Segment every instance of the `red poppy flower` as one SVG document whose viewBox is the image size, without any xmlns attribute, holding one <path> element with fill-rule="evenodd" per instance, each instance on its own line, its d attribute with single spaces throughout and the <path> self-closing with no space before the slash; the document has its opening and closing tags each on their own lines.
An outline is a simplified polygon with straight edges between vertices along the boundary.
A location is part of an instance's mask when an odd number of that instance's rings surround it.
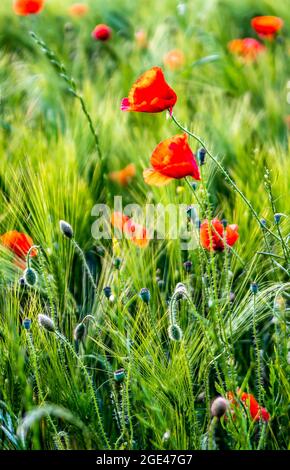
<svg viewBox="0 0 290 470">
<path fill-rule="evenodd" d="M 245 392 L 241 392 L 240 388 L 239 390 L 238 388 L 237 394 L 240 399 L 245 405 L 249 410 L 251 417 L 254 421 L 258 421 L 262 420 L 266 422 L 268 422 L 270 418 L 270 415 L 266 409 L 266 408 L 260 406 L 259 404 L 253 395 Z M 234 407 L 239 405 L 238 404 L 237 400 L 235 400 L 233 392 L 228 392 L 227 397 L 230 402 Z"/>
<path fill-rule="evenodd" d="M 253 38 L 246 38 L 242 39 L 234 39 L 228 43 L 228 48 L 230 52 L 245 59 L 245 60 L 250 61 L 256 60 L 257 56 L 266 49 L 265 46 L 255 39 Z"/>
<path fill-rule="evenodd" d="M 11 251 L 16 255 L 15 264 L 22 269 L 26 268 L 25 267 L 25 262 L 27 254 L 30 248 L 34 245 L 33 241 L 31 237 L 23 233 L 13 230 L 15 231 L 10 231 L 0 236 L 0 241 L 2 245 Z M 32 257 L 37 255 L 37 249 L 32 249 L 30 253 Z"/>
<path fill-rule="evenodd" d="M 38 14 L 42 10 L 44 6 L 45 0 L 14 0 L 13 4 L 13 8 L 14 12 L 18 15 L 25 16 L 32 14 Z"/>
<path fill-rule="evenodd" d="M 92 37 L 97 40 L 104 41 L 106 41 L 110 39 L 112 35 L 112 31 L 110 27 L 104 24 L 98 24 L 94 29 L 92 33 Z"/>
<path fill-rule="evenodd" d="M 68 9 L 68 10 L 71 15 L 72 16 L 77 17 L 81 17 L 85 15 L 88 11 L 88 9 L 89 9 L 87 5 L 82 3 L 74 3 L 76 4 L 72 4 Z"/>
<path fill-rule="evenodd" d="M 152 113 L 156 113 L 161 112 L 167 109 L 171 112 L 173 107 L 176 103 L 177 97 L 174 91 L 169 86 L 165 80 L 163 72 L 160 67 L 153 67 L 138 78 L 132 87 L 127 98 L 124 98 L 121 103 L 121 111 L 130 111 Z"/>
<path fill-rule="evenodd" d="M 119 212 L 113 212 L 111 219 L 111 224 L 116 228 L 126 235 L 126 237 L 130 239 L 134 244 L 140 247 L 146 247 L 149 242 L 147 235 L 146 228 L 139 224 L 135 222 L 127 216 Z"/>
<path fill-rule="evenodd" d="M 109 174 L 109 177 L 112 181 L 117 182 L 122 186 L 126 186 L 132 179 L 135 175 L 136 173 L 136 169 L 134 164 L 130 164 L 121 170 L 113 172 Z"/>
<path fill-rule="evenodd" d="M 143 174 L 145 182 L 148 184 L 156 186 L 161 186 L 169 183 L 173 179 L 180 179 L 187 176 L 192 176 L 195 180 L 200 180 L 200 172 L 194 155 L 188 144 L 188 138 L 186 134 L 181 134 L 167 139 L 161 142 L 155 149 L 152 154 L 150 161 L 153 168 L 144 170 Z"/>
<path fill-rule="evenodd" d="M 274 16 L 257 16 L 259 17 L 254 17 L 251 21 L 251 25 L 252 27 L 260 37 L 272 40 L 279 31 L 280 31 L 284 24 L 283 20 L 281 18 Z"/>
<path fill-rule="evenodd" d="M 227 245 L 232 246 L 235 244 L 239 237 L 238 232 L 238 228 L 237 224 L 227 225 L 225 229 L 223 225 L 219 220 L 220 219 L 214 218 L 210 224 L 208 220 L 203 221 L 200 227 L 200 237 L 201 245 L 206 249 L 210 251 L 224 251 L 225 241 Z"/>
</svg>

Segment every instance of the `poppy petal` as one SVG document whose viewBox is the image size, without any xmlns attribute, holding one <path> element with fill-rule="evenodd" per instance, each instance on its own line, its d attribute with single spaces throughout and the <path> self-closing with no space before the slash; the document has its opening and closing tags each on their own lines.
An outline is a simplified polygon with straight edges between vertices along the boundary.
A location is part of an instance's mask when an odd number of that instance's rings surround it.
<svg viewBox="0 0 290 470">
<path fill-rule="evenodd" d="M 166 185 L 171 182 L 174 178 L 165 175 L 153 169 L 145 169 L 143 172 L 143 176 L 146 183 L 153 186 L 162 186 Z"/>
</svg>

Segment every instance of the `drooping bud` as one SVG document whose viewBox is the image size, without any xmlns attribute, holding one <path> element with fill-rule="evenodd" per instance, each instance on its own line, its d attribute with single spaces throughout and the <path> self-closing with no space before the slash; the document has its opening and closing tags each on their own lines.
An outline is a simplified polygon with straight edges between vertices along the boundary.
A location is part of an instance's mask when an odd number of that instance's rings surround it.
<svg viewBox="0 0 290 470">
<path fill-rule="evenodd" d="M 144 303 L 148 304 L 150 300 L 150 292 L 148 288 L 142 288 L 139 294 L 140 298 L 142 299 Z"/>
<path fill-rule="evenodd" d="M 117 257 L 118 258 L 115 258 L 113 263 L 115 268 L 117 269 L 121 269 L 120 268 L 122 262 L 121 258 Z"/>
<path fill-rule="evenodd" d="M 211 413 L 213 417 L 221 418 L 226 412 L 228 408 L 229 404 L 227 400 L 224 398 L 220 396 L 219 396 L 212 402 L 211 409 Z"/>
<path fill-rule="evenodd" d="M 30 287 L 32 287 L 36 285 L 38 278 L 37 273 L 34 269 L 29 267 L 30 268 L 25 269 L 23 276 L 25 284 L 29 286 Z"/>
<path fill-rule="evenodd" d="M 274 215 L 274 219 L 276 224 L 279 224 L 280 221 L 282 216 L 284 215 L 281 213 L 275 213 Z"/>
<path fill-rule="evenodd" d="M 80 323 L 75 327 L 74 334 L 74 339 L 79 342 L 83 340 L 85 336 L 86 332 L 86 327 L 84 323 Z"/>
<path fill-rule="evenodd" d="M 260 218 L 260 223 L 262 228 L 265 228 L 267 226 L 267 222 L 263 217 L 261 220 Z"/>
<path fill-rule="evenodd" d="M 227 221 L 225 218 L 221 220 L 221 222 L 224 228 L 228 227 L 227 226 Z"/>
<path fill-rule="evenodd" d="M 121 368 L 115 371 L 114 372 L 114 377 L 115 381 L 120 383 L 121 381 L 122 383 L 125 377 L 125 372 L 124 368 Z"/>
<path fill-rule="evenodd" d="M 187 273 L 190 273 L 192 269 L 192 263 L 189 259 L 187 262 L 186 260 L 183 264 L 184 268 Z"/>
<path fill-rule="evenodd" d="M 169 337 L 172 341 L 181 341 L 183 334 L 181 328 L 176 324 L 171 324 L 168 329 L 168 333 Z"/>
<path fill-rule="evenodd" d="M 60 229 L 63 235 L 69 239 L 72 239 L 74 235 L 73 230 L 70 224 L 67 222 L 61 219 L 59 223 Z"/>
<path fill-rule="evenodd" d="M 41 326 L 48 331 L 53 332 L 55 331 L 55 327 L 54 323 L 52 319 L 46 315 L 42 314 L 39 314 L 38 317 L 38 321 L 40 325 Z"/>
</svg>

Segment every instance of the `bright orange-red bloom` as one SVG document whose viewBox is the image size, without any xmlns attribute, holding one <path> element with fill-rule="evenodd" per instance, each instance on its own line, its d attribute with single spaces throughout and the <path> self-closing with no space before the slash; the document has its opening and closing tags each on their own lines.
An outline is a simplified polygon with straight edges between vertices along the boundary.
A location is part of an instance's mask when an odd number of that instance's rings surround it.
<svg viewBox="0 0 290 470">
<path fill-rule="evenodd" d="M 283 20 L 281 18 L 274 16 L 257 16 L 259 17 L 254 17 L 251 21 L 251 25 L 252 27 L 260 37 L 272 40 L 279 31 L 280 31 L 284 24 Z"/>
<path fill-rule="evenodd" d="M 136 169 L 134 164 L 133 163 L 126 166 L 126 167 L 119 171 L 111 172 L 109 175 L 109 177 L 112 181 L 117 182 L 122 186 L 126 186 L 132 179 L 135 175 L 136 173 Z"/>
<path fill-rule="evenodd" d="M 180 179 L 191 175 L 195 180 L 200 180 L 200 172 L 194 155 L 188 144 L 188 138 L 186 134 L 182 134 L 180 135 L 176 135 L 163 141 L 157 146 L 153 152 L 150 160 L 152 168 L 144 170 L 143 174 L 145 182 L 150 185 L 157 186 L 167 185 L 172 179 Z"/>
<path fill-rule="evenodd" d="M 44 6 L 45 0 L 14 0 L 13 4 L 13 8 L 14 12 L 18 15 L 25 16 L 32 14 L 38 14 L 42 10 Z"/>
<path fill-rule="evenodd" d="M 177 49 L 174 49 L 165 54 L 163 58 L 163 62 L 166 67 L 173 71 L 176 70 L 180 69 L 184 64 L 185 60 L 184 54 L 181 50 Z"/>
<path fill-rule="evenodd" d="M 128 238 L 136 245 L 140 247 L 146 247 L 150 241 L 147 237 L 147 233 L 146 228 L 139 224 L 135 222 L 130 218 L 120 212 L 113 212 L 111 219 L 111 224 L 120 231 L 126 235 L 126 238 Z"/>
<path fill-rule="evenodd" d="M 34 245 L 33 241 L 31 237 L 23 233 L 13 230 L 15 231 L 10 231 L 0 236 L 0 242 L 3 246 L 11 251 L 16 255 L 15 264 L 22 269 L 26 268 L 25 267 L 25 262 L 27 254 L 30 248 Z M 33 248 L 30 253 L 32 257 L 37 255 L 37 249 Z"/>
<path fill-rule="evenodd" d="M 214 218 L 210 224 L 208 220 L 203 221 L 200 227 L 200 240 L 202 247 L 210 251 L 223 251 L 225 246 L 225 241 L 227 245 L 232 246 L 235 244 L 239 237 L 238 232 L 238 228 L 237 224 L 227 225 L 225 229 L 223 225 L 218 218 Z"/>
<path fill-rule="evenodd" d="M 123 98 L 121 105 L 121 111 L 130 111 L 152 113 L 157 113 L 168 109 L 171 113 L 177 99 L 175 92 L 169 86 L 165 80 L 163 72 L 160 67 L 153 67 L 139 77 L 132 87 L 127 98 Z"/>
<path fill-rule="evenodd" d="M 234 39 L 228 43 L 228 48 L 230 52 L 245 59 L 247 61 L 252 61 L 256 60 L 257 56 L 266 49 L 264 45 L 255 39 L 253 38 L 246 38 L 242 39 Z"/>
<path fill-rule="evenodd" d="M 266 408 L 260 406 L 259 404 L 253 395 L 245 392 L 243 392 L 239 389 L 238 388 L 237 394 L 239 398 L 249 410 L 251 417 L 253 421 L 257 421 L 264 420 L 262 421 L 268 422 L 270 418 L 270 415 L 266 409 Z M 234 407 L 239 405 L 235 399 L 234 400 L 234 396 L 233 392 L 228 392 L 227 397 L 230 402 L 233 406 Z"/>
<path fill-rule="evenodd" d="M 104 41 L 106 41 L 110 39 L 112 35 L 112 31 L 110 27 L 105 24 L 98 24 L 94 29 L 92 33 L 92 37 L 97 40 Z"/>
<path fill-rule="evenodd" d="M 87 14 L 88 10 L 89 10 L 88 5 L 81 3 L 73 3 L 68 9 L 68 10 L 71 15 L 72 16 L 77 17 L 81 17 Z"/>
</svg>

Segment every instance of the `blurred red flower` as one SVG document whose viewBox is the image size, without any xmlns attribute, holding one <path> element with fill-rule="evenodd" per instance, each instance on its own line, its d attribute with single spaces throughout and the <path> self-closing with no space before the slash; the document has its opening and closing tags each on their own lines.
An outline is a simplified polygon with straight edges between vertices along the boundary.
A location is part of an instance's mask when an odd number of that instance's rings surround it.
<svg viewBox="0 0 290 470">
<path fill-rule="evenodd" d="M 112 35 L 112 31 L 110 27 L 104 24 L 98 24 L 94 29 L 92 33 L 92 37 L 97 40 L 104 41 L 106 41 L 110 39 Z"/>
<path fill-rule="evenodd" d="M 161 112 L 167 109 L 171 112 L 173 107 L 176 103 L 177 97 L 174 91 L 169 86 L 165 80 L 163 72 L 160 67 L 153 67 L 141 75 L 133 85 L 129 93 L 128 97 L 123 99 L 121 103 L 121 111 L 130 111 L 152 113 L 156 113 Z"/>
<path fill-rule="evenodd" d="M 184 64 L 185 60 L 184 54 L 181 50 L 177 49 L 174 49 L 165 54 L 163 58 L 163 62 L 166 67 L 173 71 L 176 70 L 180 69 Z"/>
<path fill-rule="evenodd" d="M 265 407 L 261 407 L 253 395 L 242 391 L 238 388 L 237 395 L 239 398 L 245 405 L 248 409 L 253 420 L 254 421 L 258 421 L 262 420 L 268 422 L 270 418 L 270 415 Z M 235 400 L 233 392 L 228 392 L 227 397 L 233 407 L 238 406 L 237 400 Z"/>
<path fill-rule="evenodd" d="M 225 246 L 225 241 L 227 245 L 232 246 L 235 244 L 239 237 L 237 224 L 227 225 L 225 229 L 223 225 L 218 218 L 214 218 L 210 223 L 207 219 L 203 221 L 200 227 L 200 239 L 202 247 L 210 251 L 223 251 Z"/>
<path fill-rule="evenodd" d="M 45 0 L 14 0 L 13 3 L 13 8 L 14 12 L 18 15 L 25 16 L 32 14 L 38 14 L 42 10 L 44 6 Z"/>
<path fill-rule="evenodd" d="M 124 168 L 118 171 L 112 172 L 109 175 L 109 177 L 112 181 L 117 182 L 122 186 L 126 186 L 132 179 L 134 177 L 136 173 L 136 169 L 134 164 L 133 163 L 128 165 Z"/>
<path fill-rule="evenodd" d="M 143 174 L 145 182 L 150 185 L 159 186 L 165 185 L 173 179 L 180 179 L 187 176 L 192 176 L 195 180 L 200 180 L 200 172 L 194 155 L 188 144 L 188 138 L 186 134 L 179 135 L 176 135 L 161 142 L 155 149 L 152 154 L 150 161 L 153 168 L 144 170 Z"/>
<path fill-rule="evenodd" d="M 111 219 L 111 224 L 116 228 L 126 235 L 126 238 L 128 238 L 136 245 L 140 247 L 146 247 L 149 242 L 147 235 L 146 228 L 139 224 L 135 222 L 130 218 L 120 212 L 113 212 Z"/>
<path fill-rule="evenodd" d="M 266 49 L 264 45 L 255 39 L 253 38 L 245 38 L 243 39 L 234 39 L 228 43 L 228 48 L 230 52 L 234 54 L 243 58 L 248 61 L 252 61 L 256 60 L 257 56 Z"/>
<path fill-rule="evenodd" d="M 25 263 L 27 254 L 30 248 L 34 245 L 33 241 L 31 237 L 23 233 L 13 230 L 15 231 L 10 231 L 0 236 L 0 242 L 4 247 L 8 249 L 16 255 L 15 264 L 22 269 L 26 268 L 25 267 Z M 37 255 L 37 249 L 33 248 L 29 254 L 33 257 Z"/>
<path fill-rule="evenodd" d="M 68 10 L 71 15 L 75 17 L 80 17 L 85 16 L 89 9 L 87 5 L 83 3 L 75 3 L 70 6 L 69 6 Z"/>
<path fill-rule="evenodd" d="M 147 47 L 148 43 L 147 36 L 146 32 L 144 30 L 140 30 L 136 32 L 135 35 L 136 42 L 138 47 L 142 49 Z"/>
<path fill-rule="evenodd" d="M 279 31 L 280 31 L 284 24 L 283 20 L 281 18 L 274 16 L 256 16 L 258 17 L 254 17 L 251 21 L 251 25 L 252 27 L 260 37 L 272 40 Z"/>
</svg>

